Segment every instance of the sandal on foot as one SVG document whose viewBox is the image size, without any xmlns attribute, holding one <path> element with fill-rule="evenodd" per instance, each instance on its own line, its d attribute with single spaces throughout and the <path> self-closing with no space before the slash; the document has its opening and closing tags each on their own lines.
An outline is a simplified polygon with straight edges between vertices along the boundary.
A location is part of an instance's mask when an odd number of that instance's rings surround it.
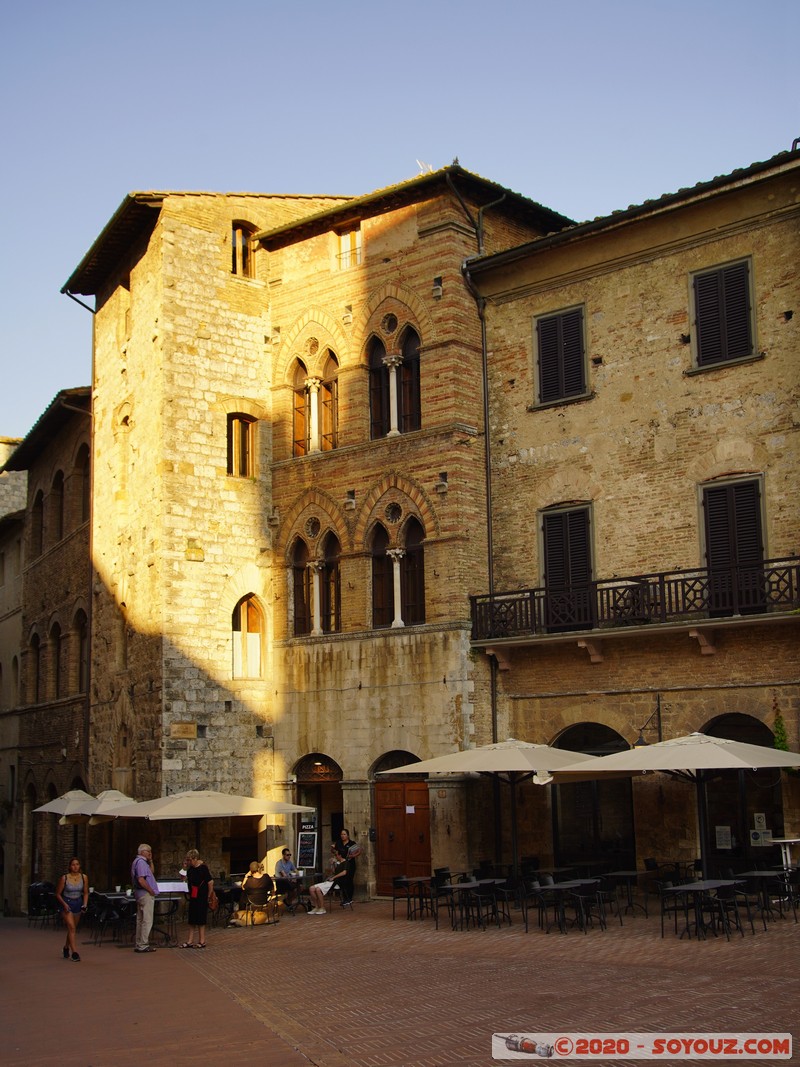
<svg viewBox="0 0 800 1067">
<path fill-rule="evenodd" d="M 71 957 L 73 962 L 80 962 L 81 958 L 79 954 L 77 952 L 73 952 Z"/>
<path fill-rule="evenodd" d="M 193 943 L 189 942 L 184 942 L 181 946 L 182 949 L 192 949 L 195 947 Z"/>
<path fill-rule="evenodd" d="M 65 960 L 70 958 L 70 951 L 68 947 L 64 946 L 62 950 L 63 954 L 63 957 Z"/>
<path fill-rule="evenodd" d="M 206 944 L 205 942 L 201 942 L 196 945 L 197 950 L 198 949 L 204 949 L 206 948 Z"/>
</svg>

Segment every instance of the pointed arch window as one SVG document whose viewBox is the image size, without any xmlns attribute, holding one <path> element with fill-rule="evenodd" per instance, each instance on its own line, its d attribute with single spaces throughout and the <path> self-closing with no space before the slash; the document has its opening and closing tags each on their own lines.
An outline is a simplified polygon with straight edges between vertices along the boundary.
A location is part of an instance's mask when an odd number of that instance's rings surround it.
<svg viewBox="0 0 800 1067">
<path fill-rule="evenodd" d="M 78 511 L 81 523 L 88 521 L 90 516 L 91 482 L 90 450 L 88 444 L 82 444 L 78 452 L 76 462 L 76 471 L 78 483 L 79 503 Z"/>
<path fill-rule="evenodd" d="M 325 539 L 323 546 L 323 565 L 321 569 L 321 586 L 320 590 L 321 624 L 322 630 L 326 633 L 341 631 L 340 570 L 340 562 L 341 548 L 339 540 L 333 533 L 329 533 Z"/>
<path fill-rule="evenodd" d="M 60 627 L 57 623 L 52 626 L 49 636 L 50 657 L 52 676 L 52 685 L 51 690 L 55 700 L 64 695 L 63 673 L 64 667 L 64 644 Z"/>
<path fill-rule="evenodd" d="M 86 692 L 88 687 L 89 656 L 88 623 L 86 614 L 82 610 L 77 612 L 73 624 L 73 630 L 76 638 L 77 656 L 76 691 L 80 693 Z"/>
<path fill-rule="evenodd" d="M 52 542 L 61 541 L 64 535 L 64 476 L 62 471 L 57 471 L 52 482 L 50 497 L 50 514 L 52 525 Z"/>
<path fill-rule="evenodd" d="M 410 625 L 425 623 L 425 590 L 424 567 L 424 529 L 416 518 L 411 518 L 406 526 L 405 551 L 400 561 L 402 612 L 402 618 L 405 624 Z"/>
<path fill-rule="evenodd" d="M 249 593 L 237 603 L 232 614 L 233 678 L 257 678 L 262 676 L 262 659 L 264 628 L 263 614 L 255 596 Z"/>
<path fill-rule="evenodd" d="M 324 451 L 332 450 L 338 448 L 338 378 L 339 366 L 336 356 L 332 351 L 328 350 L 319 391 L 320 448 Z"/>
<path fill-rule="evenodd" d="M 386 436 L 391 428 L 390 419 L 390 401 L 389 370 L 385 363 L 386 351 L 385 346 L 378 338 L 374 338 L 370 345 L 369 352 L 369 386 L 370 408 L 370 439 L 376 439 Z"/>
<path fill-rule="evenodd" d="M 42 554 L 43 548 L 44 512 L 44 498 L 43 493 L 40 489 L 36 494 L 33 502 L 31 516 L 31 557 L 35 558 Z"/>
<path fill-rule="evenodd" d="M 30 675 L 29 692 L 32 703 L 39 703 L 41 696 L 41 643 L 38 634 L 34 634 L 30 641 L 29 652 Z"/>
<path fill-rule="evenodd" d="M 297 637 L 311 633 L 312 617 L 312 579 L 309 565 L 309 550 L 304 540 L 299 537 L 294 547 L 292 563 L 293 575 L 294 633 Z"/>
<path fill-rule="evenodd" d="M 309 451 L 310 405 L 310 399 L 307 386 L 308 372 L 303 362 L 297 359 L 293 379 L 293 453 L 294 457 L 306 455 Z"/>
<path fill-rule="evenodd" d="M 421 423 L 420 374 L 420 339 L 415 331 L 409 327 L 404 336 L 401 350 L 403 358 L 399 368 L 398 409 L 398 427 L 401 433 L 409 432 L 420 429 Z"/>
<path fill-rule="evenodd" d="M 382 524 L 378 523 L 373 533 L 371 546 L 372 566 L 372 617 L 373 627 L 378 628 L 388 627 L 392 625 L 394 614 L 393 566 L 391 558 L 387 554 L 389 543 L 389 536 Z"/>
</svg>

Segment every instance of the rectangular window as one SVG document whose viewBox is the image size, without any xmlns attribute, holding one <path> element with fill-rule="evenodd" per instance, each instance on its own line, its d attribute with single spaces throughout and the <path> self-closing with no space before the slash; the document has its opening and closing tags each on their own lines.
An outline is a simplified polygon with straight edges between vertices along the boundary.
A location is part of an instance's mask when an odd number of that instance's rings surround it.
<svg viewBox="0 0 800 1067">
<path fill-rule="evenodd" d="M 696 360 L 699 367 L 710 366 L 753 355 L 752 319 L 749 262 L 743 261 L 712 270 L 695 274 L 693 278 Z"/>
<path fill-rule="evenodd" d="M 538 363 L 538 403 L 544 404 L 581 396 L 586 393 L 586 378 L 583 321 L 583 308 L 574 309 L 538 318 L 536 324 Z"/>
<path fill-rule="evenodd" d="M 360 226 L 354 229 L 338 235 L 339 248 L 338 257 L 340 269 L 347 269 L 362 262 L 362 236 Z"/>
<path fill-rule="evenodd" d="M 230 476 L 243 477 L 252 477 L 254 472 L 253 461 L 253 450 L 254 420 L 248 417 L 237 414 L 228 415 L 227 466 L 227 472 Z"/>
</svg>

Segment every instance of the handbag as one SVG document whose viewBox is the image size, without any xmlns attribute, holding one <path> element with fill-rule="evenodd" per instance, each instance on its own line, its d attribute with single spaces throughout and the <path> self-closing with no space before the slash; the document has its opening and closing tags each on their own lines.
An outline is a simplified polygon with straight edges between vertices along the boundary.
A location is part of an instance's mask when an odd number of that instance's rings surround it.
<svg viewBox="0 0 800 1067">
<path fill-rule="evenodd" d="M 218 910 L 219 904 L 219 900 L 216 894 L 213 889 L 211 889 L 208 896 L 208 907 L 210 911 L 215 912 Z"/>
</svg>

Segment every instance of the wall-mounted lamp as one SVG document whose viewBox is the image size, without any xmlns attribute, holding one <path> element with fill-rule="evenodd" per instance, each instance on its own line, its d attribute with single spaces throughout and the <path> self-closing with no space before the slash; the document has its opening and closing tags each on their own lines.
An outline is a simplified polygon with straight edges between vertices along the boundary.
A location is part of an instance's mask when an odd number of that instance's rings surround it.
<svg viewBox="0 0 800 1067">
<path fill-rule="evenodd" d="M 443 294 L 443 281 L 442 276 L 437 276 L 433 278 L 432 297 L 435 299 L 441 299 Z"/>
<path fill-rule="evenodd" d="M 435 490 L 439 493 L 446 493 L 448 489 L 448 473 L 446 472 L 439 472 L 438 479 L 439 479 L 435 485 Z"/>
<path fill-rule="evenodd" d="M 657 693 L 655 710 L 646 721 L 639 729 L 639 735 L 636 741 L 632 744 L 632 748 L 646 747 L 649 743 L 645 740 L 643 732 L 648 726 L 654 718 L 656 718 L 658 738 L 659 743 L 663 740 L 662 731 L 661 706 L 661 701 L 660 694 Z"/>
<path fill-rule="evenodd" d="M 356 498 L 356 493 L 355 489 L 348 489 L 346 495 L 343 505 L 346 510 L 354 510 L 356 505 L 355 496 Z"/>
<path fill-rule="evenodd" d="M 352 310 L 352 305 L 345 305 L 344 312 L 342 316 L 342 320 L 343 324 L 347 325 L 351 324 L 353 319 Z"/>
</svg>

